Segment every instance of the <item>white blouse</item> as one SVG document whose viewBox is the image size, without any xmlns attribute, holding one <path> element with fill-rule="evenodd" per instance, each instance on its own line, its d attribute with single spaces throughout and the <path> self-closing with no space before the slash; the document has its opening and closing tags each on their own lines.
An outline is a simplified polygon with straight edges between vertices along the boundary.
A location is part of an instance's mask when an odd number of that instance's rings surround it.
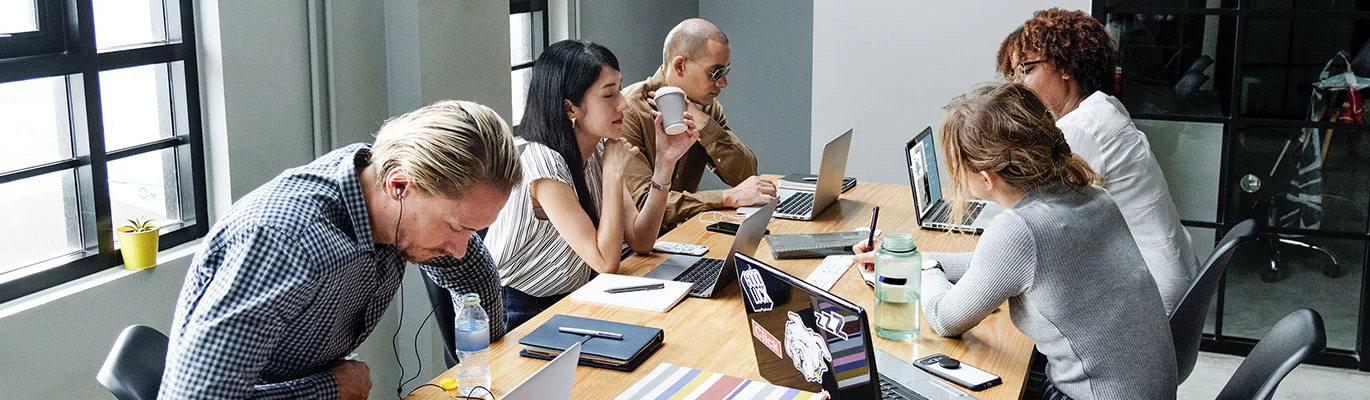
<svg viewBox="0 0 1370 400">
<path fill-rule="evenodd" d="M 1147 137 L 1133 123 L 1126 109 L 1115 97 L 1096 91 L 1079 104 L 1078 108 L 1061 117 L 1057 122 L 1073 152 L 1081 156 L 1102 178 L 1103 187 L 1111 194 L 1118 206 L 1160 291 L 1168 314 L 1175 308 L 1196 277 L 1199 261 L 1194 253 L 1188 232 L 1180 224 L 1178 212 L 1170 195 L 1165 177 L 1152 152 Z"/>
</svg>

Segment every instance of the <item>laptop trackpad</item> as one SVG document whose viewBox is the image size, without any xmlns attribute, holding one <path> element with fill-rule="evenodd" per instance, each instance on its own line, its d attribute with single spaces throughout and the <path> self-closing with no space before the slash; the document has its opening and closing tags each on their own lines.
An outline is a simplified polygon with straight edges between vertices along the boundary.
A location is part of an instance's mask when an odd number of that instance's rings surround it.
<svg viewBox="0 0 1370 400">
<path fill-rule="evenodd" d="M 658 279 L 669 280 L 673 280 L 688 270 L 695 262 L 699 260 L 699 257 L 675 255 L 664 261 L 656 268 L 644 275 L 644 277 Z"/>
<path fill-rule="evenodd" d="M 877 370 L 885 377 L 896 381 L 913 391 L 930 399 L 973 399 L 974 397 L 949 383 L 944 382 L 930 374 L 915 367 L 909 362 L 901 359 L 883 350 L 876 350 Z"/>
</svg>

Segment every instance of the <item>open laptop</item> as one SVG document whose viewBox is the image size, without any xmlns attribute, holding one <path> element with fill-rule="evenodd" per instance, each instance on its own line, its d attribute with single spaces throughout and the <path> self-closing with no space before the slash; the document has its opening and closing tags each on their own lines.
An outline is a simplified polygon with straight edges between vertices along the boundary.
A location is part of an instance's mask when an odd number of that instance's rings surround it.
<svg viewBox="0 0 1370 400">
<path fill-rule="evenodd" d="M 754 354 L 760 374 L 771 383 L 813 392 L 824 390 L 835 400 L 896 399 L 969 399 L 973 397 L 885 351 L 874 349 L 867 316 L 861 307 L 744 254 L 738 253 L 735 264 L 748 321 L 746 329 L 752 338 Z"/>
<path fill-rule="evenodd" d="M 777 201 L 773 201 L 750 215 L 739 227 L 730 249 L 724 259 L 679 255 L 672 256 L 643 276 L 652 278 L 693 283 L 689 296 L 710 298 L 734 278 L 732 253 L 739 251 L 750 253 L 755 252 L 765 233 L 766 228 L 777 205 Z"/>
<path fill-rule="evenodd" d="M 967 233 L 982 234 L 985 228 L 1003 209 L 995 203 L 982 200 L 968 200 L 966 213 L 960 222 L 952 223 L 948 221 L 951 217 L 950 203 L 943 200 L 936 147 L 934 146 L 933 131 L 931 127 L 927 127 L 906 144 L 906 159 L 914 199 L 915 215 L 920 226 L 926 229 L 947 231 L 951 230 Z"/>
<path fill-rule="evenodd" d="M 504 400 L 570 400 L 576 369 L 581 351 L 581 343 L 577 342 L 525 380 L 503 397 Z"/>
<path fill-rule="evenodd" d="M 831 205 L 836 202 L 842 190 L 852 133 L 850 128 L 846 132 L 831 140 L 825 145 L 817 181 L 814 191 L 778 190 L 777 194 L 780 201 L 775 216 L 780 218 L 810 221 Z"/>
</svg>

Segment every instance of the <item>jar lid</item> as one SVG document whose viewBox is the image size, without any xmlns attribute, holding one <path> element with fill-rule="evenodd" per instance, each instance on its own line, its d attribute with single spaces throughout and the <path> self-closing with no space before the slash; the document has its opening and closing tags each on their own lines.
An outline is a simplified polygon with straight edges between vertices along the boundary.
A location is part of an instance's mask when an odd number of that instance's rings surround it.
<svg viewBox="0 0 1370 400">
<path fill-rule="evenodd" d="M 881 247 L 883 250 L 895 253 L 905 253 L 915 251 L 917 248 L 912 235 L 907 233 L 892 233 L 885 236 L 882 240 Z"/>
</svg>

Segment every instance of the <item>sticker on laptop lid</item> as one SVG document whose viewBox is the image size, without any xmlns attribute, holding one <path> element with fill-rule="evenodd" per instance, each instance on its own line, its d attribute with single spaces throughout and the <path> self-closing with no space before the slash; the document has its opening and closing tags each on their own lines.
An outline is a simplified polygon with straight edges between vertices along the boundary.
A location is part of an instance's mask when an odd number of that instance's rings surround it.
<svg viewBox="0 0 1370 400">
<path fill-rule="evenodd" d="M 773 309 L 774 303 L 769 295 L 764 281 L 759 271 L 755 269 L 748 269 L 741 272 L 742 285 L 745 297 L 752 312 L 767 312 Z"/>
<path fill-rule="evenodd" d="M 824 310 L 815 313 L 816 324 L 824 331 L 844 340 L 850 339 L 850 334 L 844 331 L 847 325 L 845 318 L 836 312 L 829 310 Z"/>
<path fill-rule="evenodd" d="M 781 342 L 767 330 L 754 320 L 751 320 L 751 328 L 753 336 L 774 353 L 779 358 L 783 359 Z"/>
<path fill-rule="evenodd" d="M 798 313 L 789 311 L 785 331 L 785 352 L 791 358 L 793 365 L 803 376 L 808 382 L 822 383 L 822 376 L 828 369 L 827 362 L 831 361 L 832 357 L 823 338 L 803 323 Z"/>
</svg>

